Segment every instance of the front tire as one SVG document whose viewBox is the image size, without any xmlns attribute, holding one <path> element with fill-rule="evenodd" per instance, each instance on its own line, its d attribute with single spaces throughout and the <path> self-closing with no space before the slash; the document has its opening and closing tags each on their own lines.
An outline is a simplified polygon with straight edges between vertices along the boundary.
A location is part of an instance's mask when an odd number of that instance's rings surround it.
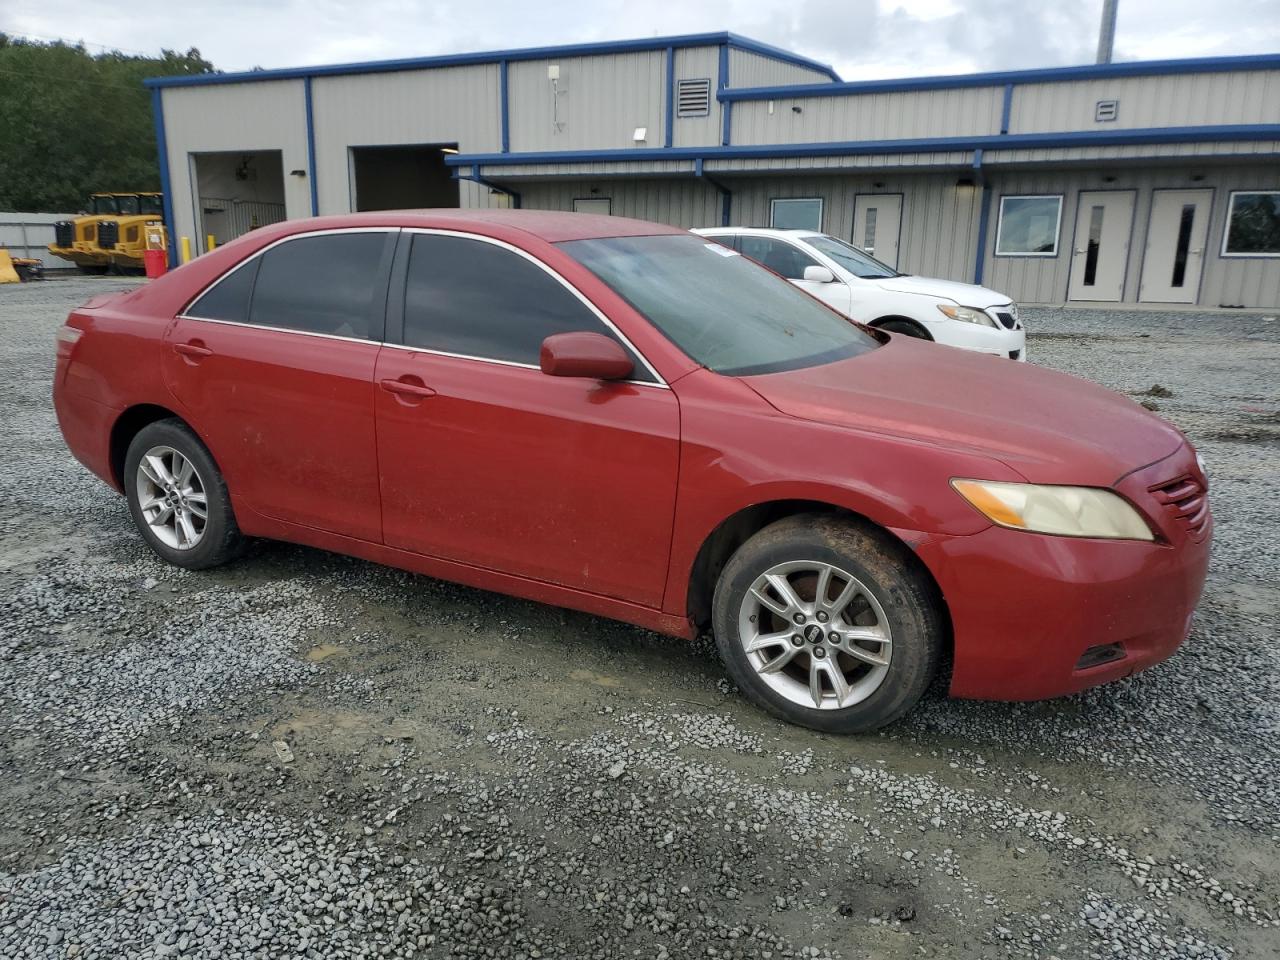
<svg viewBox="0 0 1280 960">
<path fill-rule="evenodd" d="M 237 526 L 225 482 L 207 448 L 183 421 L 173 418 L 150 423 L 135 436 L 127 450 L 122 477 L 131 515 L 144 540 L 158 556 L 174 565 L 188 569 L 203 569 L 227 563 L 242 551 L 244 540 Z"/>
<path fill-rule="evenodd" d="M 713 628 L 719 652 L 733 680 L 753 702 L 786 721 L 826 732 L 853 733 L 875 730 L 901 717 L 922 697 L 937 669 L 944 638 L 944 621 L 936 589 L 902 544 L 874 527 L 837 517 L 811 514 L 785 518 L 758 532 L 733 555 L 721 574 L 713 600 Z"/>
<path fill-rule="evenodd" d="M 933 339 L 924 327 L 914 321 L 903 318 L 893 318 L 875 324 L 876 328 L 897 334 L 930 341 Z"/>
</svg>

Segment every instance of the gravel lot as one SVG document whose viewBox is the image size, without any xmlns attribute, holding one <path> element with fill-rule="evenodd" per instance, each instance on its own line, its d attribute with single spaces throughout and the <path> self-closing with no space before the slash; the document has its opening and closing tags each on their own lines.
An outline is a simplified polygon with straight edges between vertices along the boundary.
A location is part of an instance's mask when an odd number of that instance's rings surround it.
<svg viewBox="0 0 1280 960">
<path fill-rule="evenodd" d="M 730 687 L 707 642 L 689 645 L 608 621 L 441 583 L 315 551 L 265 542 L 232 567 L 193 575 L 160 564 L 133 533 L 124 505 L 65 452 L 49 402 L 54 330 L 69 309 L 94 293 L 132 282 L 101 278 L 0 288 L 0 855 L 0 958 L 305 957 L 1059 957 L 1274 957 L 1280 954 L 1280 581 L 1280 320 L 1258 316 L 1028 310 L 1032 359 L 1144 398 L 1189 433 L 1209 462 L 1218 527 L 1213 571 L 1191 640 L 1172 661 L 1129 681 L 1060 701 L 1022 705 L 952 702 L 935 695 L 907 720 L 875 737 L 837 738 L 785 726 L 748 707 Z"/>
</svg>

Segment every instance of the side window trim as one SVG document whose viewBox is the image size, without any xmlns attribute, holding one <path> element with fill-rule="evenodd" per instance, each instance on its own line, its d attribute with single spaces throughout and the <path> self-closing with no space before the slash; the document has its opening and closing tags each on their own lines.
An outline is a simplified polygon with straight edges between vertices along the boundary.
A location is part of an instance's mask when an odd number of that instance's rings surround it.
<svg viewBox="0 0 1280 960">
<path fill-rule="evenodd" d="M 462 231 L 420 227 L 404 227 L 401 232 L 391 276 L 391 288 L 394 294 L 388 296 L 388 315 L 385 345 L 391 348 L 426 354 L 529 369 L 540 369 L 537 365 L 486 357 L 461 354 L 421 347 L 404 345 L 404 307 L 407 290 L 407 275 L 412 236 L 417 234 L 447 237 L 484 242 L 515 254 L 536 266 L 566 289 L 639 360 L 654 379 L 621 381 L 629 384 L 670 389 L 665 380 L 644 355 L 609 318 L 578 289 L 551 267 L 532 254 L 500 239 Z"/>
<path fill-rule="evenodd" d="M 360 343 L 379 343 L 383 340 L 394 253 L 397 248 L 401 228 L 396 226 L 379 227 L 353 227 L 308 231 L 280 238 L 257 251 L 210 282 L 188 301 L 177 314 L 176 318 L 246 327 L 262 330 Z M 386 244 L 380 259 L 371 307 L 369 333 L 364 337 L 350 337 L 333 334 L 260 324 L 203 317 L 188 311 L 207 293 L 227 278 L 243 269 L 252 268 L 254 272 L 246 307 L 246 318 L 251 316 L 258 275 L 263 256 L 273 249 L 290 242 L 307 238 L 355 233 L 381 233 L 386 235 Z"/>
</svg>

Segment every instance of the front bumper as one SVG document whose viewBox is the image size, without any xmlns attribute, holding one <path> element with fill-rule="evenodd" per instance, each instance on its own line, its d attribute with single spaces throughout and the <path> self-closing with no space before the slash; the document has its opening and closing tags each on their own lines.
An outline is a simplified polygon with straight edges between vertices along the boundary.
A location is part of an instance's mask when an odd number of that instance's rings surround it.
<svg viewBox="0 0 1280 960">
<path fill-rule="evenodd" d="M 955 641 L 951 694 L 958 697 L 1003 700 L 1037 700 L 1069 694 L 1130 675 L 1169 658 L 1186 639 L 1203 586 L 1210 557 L 1212 518 L 1207 515 L 1194 535 L 1148 493 L 1152 487 L 1183 475 L 1195 475 L 1204 483 L 1188 446 L 1177 454 L 1132 474 L 1116 486 L 1147 515 L 1161 538 L 1156 543 L 1048 536 L 995 527 L 967 537 L 906 537 L 937 580 L 949 608 Z M 1117 658 L 1091 666 L 1081 659 L 1099 647 Z"/>
<path fill-rule="evenodd" d="M 937 343 L 985 354 L 1026 361 L 1026 335 L 1023 329 L 994 328 L 955 320 L 946 320 L 929 326 L 929 331 Z"/>
</svg>

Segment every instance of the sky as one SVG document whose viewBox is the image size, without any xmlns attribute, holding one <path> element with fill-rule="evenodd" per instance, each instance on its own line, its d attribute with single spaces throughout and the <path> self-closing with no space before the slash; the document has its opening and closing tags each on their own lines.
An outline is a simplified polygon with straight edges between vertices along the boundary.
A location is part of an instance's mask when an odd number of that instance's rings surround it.
<svg viewBox="0 0 1280 960">
<path fill-rule="evenodd" d="M 81 0 L 4 0 L 0 5 L 0 31 L 33 38 L 81 41 L 94 53 L 106 47 L 155 55 L 161 48 L 184 50 L 192 46 L 225 71 L 372 60 L 728 30 L 832 64 L 845 80 L 961 73 L 1092 63 L 1095 57 L 1101 0 L 628 0 L 487 0 L 482 4 L 401 0 L 188 0 L 182 3 L 131 0 L 126 4 L 88 4 Z M 1280 53 L 1280 0 L 1120 0 L 1114 60 Z"/>
</svg>

